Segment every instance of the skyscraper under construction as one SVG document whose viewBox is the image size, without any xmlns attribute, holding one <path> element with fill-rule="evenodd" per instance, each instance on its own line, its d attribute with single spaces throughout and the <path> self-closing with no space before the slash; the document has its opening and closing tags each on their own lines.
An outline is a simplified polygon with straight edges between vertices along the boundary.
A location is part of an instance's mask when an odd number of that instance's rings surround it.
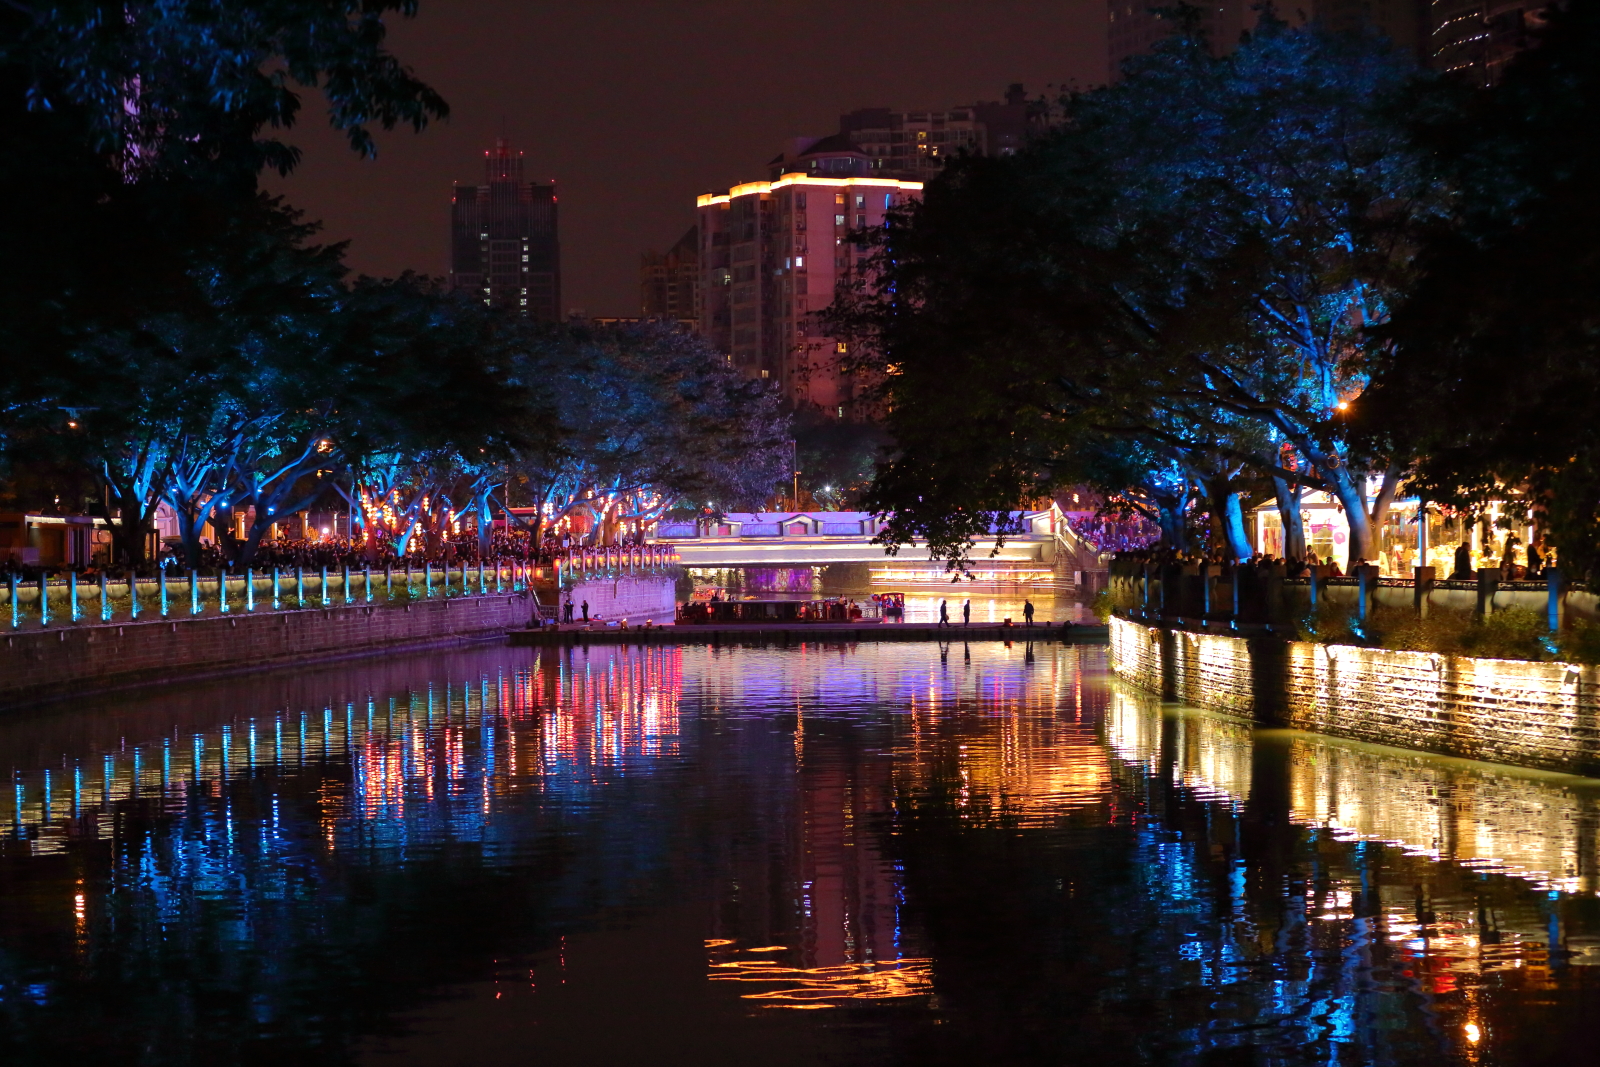
<svg viewBox="0 0 1600 1067">
<path fill-rule="evenodd" d="M 485 155 L 483 184 L 476 185 L 455 184 L 452 206 L 451 288 L 473 294 L 487 305 L 509 308 L 533 319 L 552 322 L 561 320 L 560 263 L 555 185 L 526 181 L 522 154 L 514 151 L 503 137 Z"/>
</svg>

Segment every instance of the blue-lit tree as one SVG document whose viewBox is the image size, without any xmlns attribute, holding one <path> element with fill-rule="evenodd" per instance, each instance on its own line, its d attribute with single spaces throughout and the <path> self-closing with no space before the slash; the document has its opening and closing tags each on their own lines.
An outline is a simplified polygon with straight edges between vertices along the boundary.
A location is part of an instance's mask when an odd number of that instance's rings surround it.
<svg viewBox="0 0 1600 1067">
<path fill-rule="evenodd" d="M 838 327 L 870 341 L 861 349 L 876 356 L 899 453 L 881 470 L 870 502 L 893 516 L 890 541 L 927 540 L 937 551 L 958 556 L 987 525 L 984 516 L 1047 493 L 1074 476 L 1085 442 L 1125 439 L 1180 455 L 1220 520 L 1239 508 L 1241 490 L 1293 509 L 1284 528 L 1298 528 L 1297 489 L 1323 488 L 1341 502 L 1351 522 L 1351 558 L 1371 556 L 1371 527 L 1391 501 L 1407 456 L 1358 449 L 1347 422 L 1368 380 L 1366 340 L 1410 280 L 1411 241 L 1419 224 L 1437 211 L 1443 187 L 1420 163 L 1403 105 L 1425 76 L 1381 39 L 1287 26 L 1268 15 L 1230 54 L 1212 55 L 1190 10 L 1171 39 L 1128 66 L 1117 84 L 1064 100 L 1064 124 L 1013 158 L 959 158 L 883 231 L 864 237 L 876 252 L 871 286 L 848 293 L 833 312 Z M 1246 550 L 1236 520 L 1219 529 L 1235 554 Z"/>
</svg>

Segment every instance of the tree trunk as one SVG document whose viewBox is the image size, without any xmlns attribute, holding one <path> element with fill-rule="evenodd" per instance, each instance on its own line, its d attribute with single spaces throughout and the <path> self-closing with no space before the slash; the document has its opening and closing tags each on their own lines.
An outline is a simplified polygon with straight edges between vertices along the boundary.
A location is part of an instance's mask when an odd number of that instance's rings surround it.
<svg viewBox="0 0 1600 1067">
<path fill-rule="evenodd" d="M 1372 531 L 1363 480 L 1352 474 L 1347 466 L 1342 465 L 1326 474 L 1334 495 L 1344 508 L 1349 531 L 1349 542 L 1347 548 L 1347 571 L 1361 562 L 1370 561 L 1372 551 Z"/>
<path fill-rule="evenodd" d="M 1234 561 L 1249 559 L 1251 549 L 1244 526 L 1242 504 L 1239 493 L 1232 489 L 1231 480 L 1225 473 L 1203 481 L 1214 531 L 1221 546 Z"/>
<path fill-rule="evenodd" d="M 119 521 L 109 524 L 113 538 L 112 553 L 114 559 L 119 559 L 131 566 L 137 566 L 145 560 L 145 512 L 144 501 L 121 495 L 118 502 Z"/>
<path fill-rule="evenodd" d="M 1306 546 L 1301 501 L 1304 489 L 1300 484 L 1290 485 L 1286 479 L 1274 477 L 1273 482 L 1275 495 L 1283 532 L 1283 555 L 1286 560 L 1304 561 L 1306 553 Z"/>
<path fill-rule="evenodd" d="M 1159 505 L 1158 519 L 1161 530 L 1161 547 L 1169 550 L 1182 551 L 1187 549 L 1185 522 L 1181 503 L 1173 504 L 1164 502 Z"/>
<path fill-rule="evenodd" d="M 1243 561 L 1250 558 L 1252 551 L 1245 526 L 1241 494 L 1237 492 L 1226 493 L 1223 515 L 1224 534 L 1230 555 L 1236 561 Z"/>
</svg>

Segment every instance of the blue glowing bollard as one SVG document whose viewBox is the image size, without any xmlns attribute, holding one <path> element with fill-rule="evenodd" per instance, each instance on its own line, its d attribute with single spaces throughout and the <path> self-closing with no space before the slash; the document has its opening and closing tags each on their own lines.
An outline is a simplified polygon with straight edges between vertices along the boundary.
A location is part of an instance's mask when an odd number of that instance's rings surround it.
<svg viewBox="0 0 1600 1067">
<path fill-rule="evenodd" d="M 280 587 L 281 569 L 278 565 L 274 565 L 272 572 L 271 586 L 272 600 L 272 607 L 274 611 L 280 610 L 281 606 L 280 595 Z"/>
<path fill-rule="evenodd" d="M 350 586 L 350 581 L 351 575 L 349 566 L 346 563 L 343 567 L 343 578 L 342 587 L 343 601 L 347 606 L 353 602 Z"/>
<path fill-rule="evenodd" d="M 297 565 L 295 573 L 296 589 L 296 604 L 297 608 L 302 608 L 305 606 L 303 566 Z"/>
<path fill-rule="evenodd" d="M 328 580 L 327 567 L 325 564 L 320 567 L 320 594 L 321 602 L 323 607 L 328 607 L 330 603 L 328 588 Z"/>
<path fill-rule="evenodd" d="M 252 613 L 254 609 L 253 572 L 253 568 L 247 567 L 244 572 L 246 605 L 245 609 L 247 613 Z"/>
<path fill-rule="evenodd" d="M 69 617 L 71 622 L 75 624 L 80 620 L 80 614 L 77 593 L 77 580 L 75 571 L 70 571 L 68 579 L 69 601 Z"/>
<path fill-rule="evenodd" d="M 392 564 L 386 564 L 384 571 L 384 578 L 385 598 L 389 599 L 393 597 L 393 568 Z"/>
<path fill-rule="evenodd" d="M 425 561 L 424 571 L 425 581 L 425 597 L 431 599 L 433 594 L 432 585 L 432 576 L 431 561 Z"/>
<path fill-rule="evenodd" d="M 495 568 L 495 579 L 496 577 L 495 590 L 497 594 L 503 591 L 502 576 L 502 569 L 503 565 L 501 561 L 497 560 Z"/>
<path fill-rule="evenodd" d="M 19 610 L 18 581 L 15 573 L 10 573 L 8 577 L 8 590 L 11 613 L 11 629 L 18 629 L 20 625 Z"/>
<path fill-rule="evenodd" d="M 99 575 L 100 611 L 100 619 L 102 623 L 109 622 L 111 617 L 111 608 L 107 585 L 107 577 L 103 569 Z"/>
<path fill-rule="evenodd" d="M 363 566 L 364 586 L 364 603 L 370 603 L 372 599 L 372 581 L 370 564 Z"/>
<path fill-rule="evenodd" d="M 226 614 L 230 609 L 227 587 L 227 567 L 220 567 L 218 574 L 218 595 L 220 612 Z"/>
<path fill-rule="evenodd" d="M 478 577 L 479 595 L 485 595 L 487 591 L 485 583 L 485 567 L 484 562 L 480 559 L 478 563 Z"/>
<path fill-rule="evenodd" d="M 442 594 L 445 598 L 449 598 L 451 585 L 450 583 L 451 573 L 450 563 L 447 560 L 442 567 L 442 580 L 443 590 Z"/>
<path fill-rule="evenodd" d="M 38 588 L 40 604 L 41 626 L 48 626 L 50 619 L 48 600 L 48 578 L 42 574 L 38 580 Z"/>
<path fill-rule="evenodd" d="M 130 602 L 130 618 L 133 622 L 138 620 L 140 613 L 140 606 L 138 588 L 138 576 L 136 572 L 130 569 L 128 573 L 128 579 Z"/>
<path fill-rule="evenodd" d="M 169 615 L 169 607 L 166 568 L 163 566 L 158 569 L 158 583 L 159 611 L 161 618 L 166 619 Z"/>
<path fill-rule="evenodd" d="M 190 602 L 191 616 L 198 616 L 201 611 L 201 605 L 197 571 L 192 567 L 188 573 L 188 585 L 190 596 Z"/>
</svg>

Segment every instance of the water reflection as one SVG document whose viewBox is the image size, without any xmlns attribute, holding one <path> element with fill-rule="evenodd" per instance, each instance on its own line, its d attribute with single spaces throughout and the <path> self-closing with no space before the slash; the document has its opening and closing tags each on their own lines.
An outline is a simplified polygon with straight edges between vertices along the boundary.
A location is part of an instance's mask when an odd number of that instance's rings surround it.
<svg viewBox="0 0 1600 1067">
<path fill-rule="evenodd" d="M 483 651 L 421 656 L 198 686 L 0 722 L 11 787 L 0 844 L 0 1051 L 8 1062 L 248 1063 L 465 1063 L 497 1058 L 705 1063 L 1039 1063 L 1095 1057 L 1122 1062 L 1536 1063 L 1581 1048 L 1597 992 L 1595 783 L 1377 749 L 1166 707 L 1109 682 L 1097 648 L 957 643 Z"/>
<path fill-rule="evenodd" d="M 1107 737 L 1119 757 L 1150 773 L 1158 773 L 1164 722 L 1174 724 L 1177 779 L 1201 795 L 1240 804 L 1248 799 L 1254 751 L 1258 745 L 1281 755 L 1288 776 L 1289 810 L 1295 821 L 1330 831 L 1336 839 L 1382 841 L 1411 854 L 1450 861 L 1462 867 L 1517 876 L 1545 889 L 1593 894 L 1600 855 L 1600 781 L 1415 753 L 1297 731 L 1257 731 L 1245 722 L 1208 712 L 1163 709 L 1150 695 L 1118 685 L 1107 716 Z"/>
</svg>

